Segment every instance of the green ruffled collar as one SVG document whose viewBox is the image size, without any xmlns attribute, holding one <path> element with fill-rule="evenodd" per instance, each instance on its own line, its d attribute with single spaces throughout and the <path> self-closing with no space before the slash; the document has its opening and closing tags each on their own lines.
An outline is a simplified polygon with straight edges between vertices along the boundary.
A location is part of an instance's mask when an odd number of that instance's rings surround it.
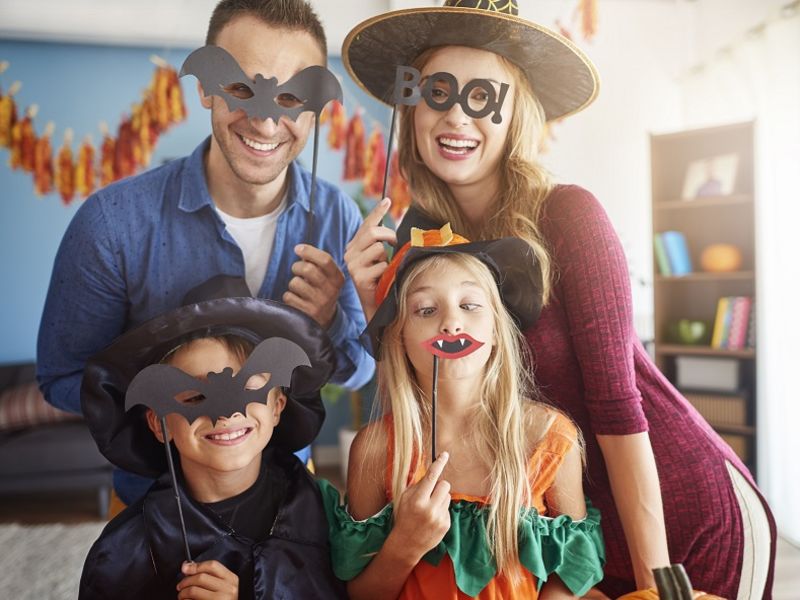
<svg viewBox="0 0 800 600">
<path fill-rule="evenodd" d="M 599 512 L 587 499 L 588 516 L 578 521 L 564 514 L 554 518 L 539 515 L 535 508 L 524 508 L 521 514 L 518 543 L 520 563 L 536 578 L 539 589 L 554 572 L 575 595 L 581 596 L 602 579 L 605 556 Z M 457 499 L 450 504 L 451 527 L 441 542 L 424 556 L 424 560 L 436 567 L 447 553 L 454 565 L 456 586 L 468 596 L 477 596 L 497 574 L 497 566 L 487 542 L 486 525 L 489 508 L 485 505 Z M 349 580 L 357 576 L 381 548 L 392 527 L 392 504 L 388 504 L 374 516 L 360 521 L 354 520 L 340 500 L 339 491 L 327 480 L 318 480 L 328 520 L 334 572 L 340 579 Z"/>
</svg>

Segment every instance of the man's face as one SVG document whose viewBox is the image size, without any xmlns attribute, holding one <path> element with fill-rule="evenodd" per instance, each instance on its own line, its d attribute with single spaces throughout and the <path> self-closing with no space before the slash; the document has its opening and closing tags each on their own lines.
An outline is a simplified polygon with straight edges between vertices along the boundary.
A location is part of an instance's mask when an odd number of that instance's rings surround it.
<svg viewBox="0 0 800 600">
<path fill-rule="evenodd" d="M 231 174 L 243 182 L 253 185 L 263 185 L 271 182 L 283 173 L 290 162 L 296 158 L 305 145 L 314 117 L 311 112 L 303 112 L 295 122 L 283 116 L 277 124 L 271 119 L 249 119 L 242 109 L 231 112 L 220 96 L 203 96 L 201 92 L 201 102 L 212 111 L 212 153 L 220 152 L 230 170 Z M 246 15 L 232 19 L 220 32 L 214 44 L 222 47 L 234 57 L 248 77 L 253 79 L 258 72 L 266 78 L 275 77 L 280 85 L 305 68 L 315 65 L 325 66 L 325 57 L 317 42 L 309 33 L 275 28 L 252 16 Z"/>
</svg>

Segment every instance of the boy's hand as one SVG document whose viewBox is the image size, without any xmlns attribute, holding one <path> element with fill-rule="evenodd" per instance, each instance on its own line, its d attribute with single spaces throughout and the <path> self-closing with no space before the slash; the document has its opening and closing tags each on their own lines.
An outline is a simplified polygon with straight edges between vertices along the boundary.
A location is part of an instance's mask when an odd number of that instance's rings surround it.
<svg viewBox="0 0 800 600">
<path fill-rule="evenodd" d="M 364 220 L 352 240 L 347 244 L 344 259 L 359 296 L 367 321 L 371 319 L 376 309 L 375 302 L 375 292 L 379 279 L 388 266 L 388 257 L 383 243 L 397 244 L 395 231 L 382 225 L 382 220 L 391 206 L 391 201 L 384 197 Z"/>
<path fill-rule="evenodd" d="M 184 562 L 181 569 L 185 576 L 177 586 L 179 600 L 238 600 L 239 577 L 217 561 L 212 560 L 196 563 Z"/>
<path fill-rule="evenodd" d="M 420 481 L 406 489 L 395 506 L 395 524 L 392 530 L 397 546 L 417 561 L 427 552 L 436 546 L 443 538 L 451 524 L 449 511 L 450 497 L 450 483 L 439 479 L 450 455 L 444 451 L 431 466 L 426 474 Z"/>
<path fill-rule="evenodd" d="M 294 263 L 291 268 L 293 276 L 288 285 L 288 291 L 283 294 L 283 301 L 287 304 L 302 311 L 316 321 L 323 329 L 327 329 L 331 324 L 336 314 L 337 304 L 340 291 L 345 281 L 344 275 L 330 254 L 326 252 L 308 244 L 300 244 L 295 247 L 295 251 L 301 260 Z"/>
</svg>

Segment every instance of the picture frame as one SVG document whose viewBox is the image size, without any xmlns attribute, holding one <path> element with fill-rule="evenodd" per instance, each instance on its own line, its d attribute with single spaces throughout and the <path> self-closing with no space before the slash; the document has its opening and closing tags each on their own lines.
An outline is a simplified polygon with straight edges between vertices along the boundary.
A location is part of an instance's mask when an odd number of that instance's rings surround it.
<svg viewBox="0 0 800 600">
<path fill-rule="evenodd" d="M 730 153 L 696 160 L 689 163 L 684 180 L 682 195 L 682 200 L 692 200 L 700 198 L 726 196 L 731 195 L 734 191 L 739 160 L 738 154 Z"/>
</svg>

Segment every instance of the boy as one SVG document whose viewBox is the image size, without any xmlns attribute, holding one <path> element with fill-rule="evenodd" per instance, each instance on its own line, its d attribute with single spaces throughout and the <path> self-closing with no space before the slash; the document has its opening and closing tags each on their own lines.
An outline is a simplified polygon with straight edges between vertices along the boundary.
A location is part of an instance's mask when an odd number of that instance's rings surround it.
<svg viewBox="0 0 800 600">
<path fill-rule="evenodd" d="M 331 571 L 325 518 L 315 482 L 292 451 L 309 444 L 325 419 L 319 391 L 333 370 L 333 350 L 327 336 L 314 321 L 291 307 L 250 296 L 243 279 L 218 276 L 189 293 L 192 298 L 218 298 L 191 303 L 157 317 L 126 333 L 89 361 L 82 389 L 82 407 L 101 452 L 115 465 L 145 476 L 158 478 L 146 495 L 112 520 L 88 553 L 81 580 L 80 598 L 326 598 L 344 597 L 344 588 Z M 163 440 L 170 441 L 170 456 L 164 451 Z"/>
</svg>

